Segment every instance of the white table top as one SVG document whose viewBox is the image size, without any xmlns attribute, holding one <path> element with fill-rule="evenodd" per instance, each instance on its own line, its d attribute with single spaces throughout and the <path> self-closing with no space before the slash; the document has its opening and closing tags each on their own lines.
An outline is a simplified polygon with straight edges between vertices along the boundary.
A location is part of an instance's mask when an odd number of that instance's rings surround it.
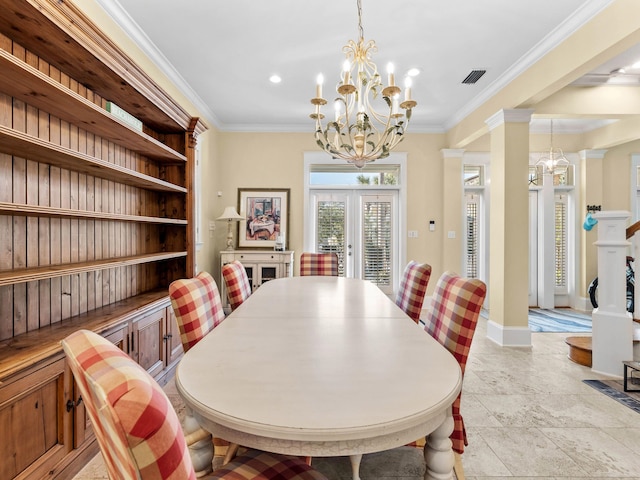
<svg viewBox="0 0 640 480">
<path fill-rule="evenodd" d="M 244 445 L 282 453 L 317 456 L 368 453 L 405 444 L 429 433 L 442 423 L 461 388 L 462 378 L 458 363 L 453 356 L 406 315 L 373 284 L 361 280 L 330 277 L 292 277 L 270 281 L 254 292 L 251 297 L 183 357 L 176 372 L 177 388 L 201 425 L 222 438 Z"/>
</svg>

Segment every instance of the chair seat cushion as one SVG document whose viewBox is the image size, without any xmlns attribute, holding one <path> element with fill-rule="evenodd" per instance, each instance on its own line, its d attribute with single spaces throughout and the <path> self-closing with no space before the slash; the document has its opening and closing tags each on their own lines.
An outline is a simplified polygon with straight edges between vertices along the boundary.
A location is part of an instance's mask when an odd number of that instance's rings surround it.
<svg viewBox="0 0 640 480">
<path fill-rule="evenodd" d="M 310 466 L 299 457 L 263 452 L 258 450 L 250 449 L 236 457 L 229 463 L 213 472 L 207 479 L 226 480 L 309 480 L 327 480 L 325 476 Z"/>
</svg>

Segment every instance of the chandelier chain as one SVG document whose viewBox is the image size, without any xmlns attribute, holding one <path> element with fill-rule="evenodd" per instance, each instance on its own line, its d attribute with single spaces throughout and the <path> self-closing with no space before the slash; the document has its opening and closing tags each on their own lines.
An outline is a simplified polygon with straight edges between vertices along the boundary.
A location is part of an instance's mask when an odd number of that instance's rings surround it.
<svg viewBox="0 0 640 480">
<path fill-rule="evenodd" d="M 361 0 L 357 0 L 358 21 L 359 31 L 359 36 L 362 41 L 364 38 L 364 33 L 362 23 L 362 9 Z"/>
</svg>

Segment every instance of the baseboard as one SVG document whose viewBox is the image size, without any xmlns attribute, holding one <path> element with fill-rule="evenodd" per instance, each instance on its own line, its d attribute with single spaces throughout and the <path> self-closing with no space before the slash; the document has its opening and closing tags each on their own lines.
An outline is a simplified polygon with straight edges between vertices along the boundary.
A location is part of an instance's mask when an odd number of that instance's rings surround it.
<svg viewBox="0 0 640 480">
<path fill-rule="evenodd" d="M 575 300 L 575 304 L 573 307 L 574 309 L 588 314 L 592 312 L 593 308 L 591 304 L 590 299 L 587 297 L 577 297 Z"/>
<path fill-rule="evenodd" d="M 491 320 L 488 320 L 487 327 L 487 338 L 501 346 L 528 347 L 532 347 L 531 338 L 531 330 L 527 327 L 506 327 Z"/>
</svg>

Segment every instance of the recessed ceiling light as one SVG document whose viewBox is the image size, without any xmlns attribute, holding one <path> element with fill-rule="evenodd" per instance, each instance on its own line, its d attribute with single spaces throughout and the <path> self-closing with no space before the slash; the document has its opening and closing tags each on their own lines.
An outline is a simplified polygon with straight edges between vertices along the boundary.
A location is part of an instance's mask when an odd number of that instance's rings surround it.
<svg viewBox="0 0 640 480">
<path fill-rule="evenodd" d="M 269 80 L 273 83 L 275 83 L 276 84 L 281 82 L 282 80 L 280 76 L 275 74 L 271 76 Z"/>
<path fill-rule="evenodd" d="M 413 77 L 418 76 L 420 73 L 420 69 L 418 68 L 412 68 L 408 70 L 407 75 Z"/>
</svg>

